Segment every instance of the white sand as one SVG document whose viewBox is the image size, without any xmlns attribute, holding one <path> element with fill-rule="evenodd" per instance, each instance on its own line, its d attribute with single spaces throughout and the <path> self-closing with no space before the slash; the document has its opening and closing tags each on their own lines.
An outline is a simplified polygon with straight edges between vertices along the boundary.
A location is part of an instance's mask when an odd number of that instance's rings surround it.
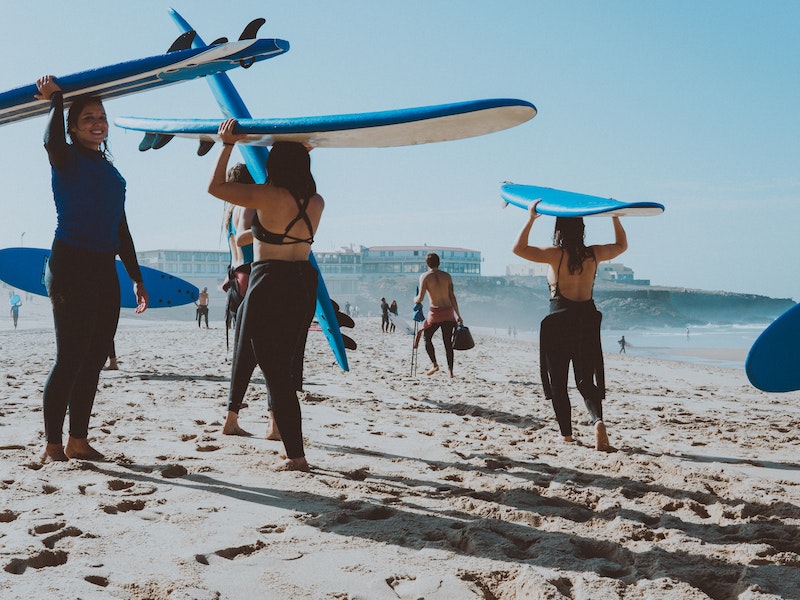
<svg viewBox="0 0 800 600">
<path fill-rule="evenodd" d="M 43 446 L 41 392 L 55 350 L 46 298 L 22 306 L 19 331 L 12 330 L 7 315 L 0 326 L 0 598 L 238 599 L 242 598 L 491 599 L 731 599 L 800 598 L 800 394 L 769 395 L 751 388 L 742 371 L 607 354 L 606 422 L 617 453 L 596 453 L 582 400 L 572 391 L 577 436 L 582 445 L 564 445 L 539 383 L 538 350 L 529 342 L 475 333 L 477 348 L 456 354 L 456 380 L 442 372 L 426 378 L 428 359 L 420 349 L 420 374 L 410 377 L 411 337 L 380 333 L 379 319 L 360 319 L 352 333 L 360 349 L 350 353 L 351 371 L 343 374 L 335 365 L 321 333 L 310 333 L 303 410 L 310 474 L 274 472 L 282 444 L 261 439 L 267 427 L 262 378 L 255 377 L 239 422 L 258 437 L 242 438 L 220 435 L 230 374 L 222 324 L 199 330 L 194 322 L 147 321 L 124 314 L 116 341 L 122 371 L 102 373 L 90 435 L 109 463 L 75 461 L 41 466 L 36 459 Z"/>
</svg>

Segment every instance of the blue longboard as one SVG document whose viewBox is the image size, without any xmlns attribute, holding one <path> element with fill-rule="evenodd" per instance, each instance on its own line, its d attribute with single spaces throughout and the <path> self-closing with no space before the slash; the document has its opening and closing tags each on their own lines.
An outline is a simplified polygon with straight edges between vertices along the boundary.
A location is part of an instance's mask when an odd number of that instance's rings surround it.
<svg viewBox="0 0 800 600">
<path fill-rule="evenodd" d="M 292 141 L 319 148 L 375 148 L 413 145 L 440 142 L 479 136 L 514 127 L 534 117 L 537 111 L 532 103 L 516 99 L 486 99 L 448 104 L 365 113 L 299 117 L 293 118 L 239 119 L 236 131 L 247 136 L 238 143 L 249 145 L 270 146 L 279 141 Z M 219 142 L 218 129 L 222 119 L 174 119 L 122 117 L 115 120 L 115 124 L 121 128 L 143 132 L 147 135 L 139 149 L 146 150 L 157 146 L 164 136 L 193 138 L 208 143 Z"/>
<path fill-rule="evenodd" d="M 613 199 L 594 196 L 542 187 L 507 183 L 501 186 L 501 197 L 507 203 L 527 210 L 533 201 L 541 199 L 536 208 L 536 212 L 543 215 L 562 217 L 612 216 L 648 216 L 661 214 L 664 210 L 664 205 L 654 202 L 623 202 Z"/>
<path fill-rule="evenodd" d="M 337 317 L 337 313 L 315 259 L 313 253 L 308 258 L 318 273 L 318 281 L 315 316 L 333 352 L 335 358 L 341 369 L 345 371 L 349 370 L 346 352 L 346 342 L 342 335 Z M 252 117 L 241 97 L 228 76 L 224 73 L 218 73 L 206 79 L 221 111 L 227 117 L 246 119 Z M 251 175 L 258 184 L 266 181 L 266 160 L 269 152 L 265 147 L 239 146 L 240 151 Z M 169 14 L 180 30 L 184 32 L 194 31 L 180 14 L 170 8 Z M 201 46 L 204 42 L 196 35 L 192 44 Z M 355 345 L 348 337 L 347 343 L 352 349 Z M 253 21 L 257 26 L 261 21 Z"/>
<path fill-rule="evenodd" d="M 85 94 L 91 94 L 107 99 L 133 94 L 154 88 L 226 71 L 240 66 L 249 67 L 252 63 L 262 61 L 289 51 L 289 43 L 279 39 L 250 39 L 208 46 L 189 47 L 195 35 L 189 31 L 185 38 L 172 46 L 179 48 L 166 53 L 57 77 L 57 82 L 64 92 L 65 108 L 69 106 L 74 97 Z M 49 113 L 50 103 L 33 98 L 38 91 L 34 83 L 0 93 L 0 126 Z"/>
<path fill-rule="evenodd" d="M 800 304 L 797 304 L 780 316 L 763 331 L 753 344 L 746 358 L 745 369 L 748 379 L 754 387 L 767 392 L 786 392 L 800 390 L 800 352 L 797 345 L 800 340 Z"/>
<path fill-rule="evenodd" d="M 45 271 L 50 255 L 50 249 L 28 248 L 7 248 L 0 250 L 0 279 L 13 287 L 36 295 L 48 296 L 44 282 Z M 198 297 L 198 288 L 187 281 L 164 272 L 144 266 L 140 266 L 144 284 L 149 296 L 150 308 L 177 306 L 194 302 Z M 120 306 L 126 308 L 136 308 L 137 304 L 133 289 L 133 285 L 121 261 L 117 260 L 116 267 L 121 296 Z"/>
</svg>

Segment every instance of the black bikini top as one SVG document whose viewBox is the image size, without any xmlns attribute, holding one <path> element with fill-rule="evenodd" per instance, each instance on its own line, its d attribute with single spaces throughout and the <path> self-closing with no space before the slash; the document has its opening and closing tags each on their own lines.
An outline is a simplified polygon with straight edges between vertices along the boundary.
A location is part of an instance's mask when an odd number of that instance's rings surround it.
<svg viewBox="0 0 800 600">
<path fill-rule="evenodd" d="M 298 214 L 287 226 L 284 233 L 274 233 L 267 230 L 262 226 L 256 213 L 253 218 L 251 228 L 254 238 L 264 243 L 274 245 L 285 245 L 302 243 L 313 244 L 313 228 L 310 220 L 307 214 L 307 208 L 311 198 L 301 200 L 294 198 L 298 208 Z M 289 232 L 296 223 L 301 220 L 304 221 L 308 229 L 310 236 L 307 238 L 300 238 L 290 235 Z"/>
</svg>

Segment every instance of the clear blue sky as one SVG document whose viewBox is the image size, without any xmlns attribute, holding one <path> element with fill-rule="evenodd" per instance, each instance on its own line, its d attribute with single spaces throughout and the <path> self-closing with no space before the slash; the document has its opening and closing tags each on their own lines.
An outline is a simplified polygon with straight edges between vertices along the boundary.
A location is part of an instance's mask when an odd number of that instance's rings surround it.
<svg viewBox="0 0 800 600">
<path fill-rule="evenodd" d="M 398 149 L 315 149 L 312 168 L 328 207 L 314 247 L 317 252 L 349 245 L 446 245 L 481 250 L 484 275 L 503 275 L 506 265 L 520 261 L 509 251 L 526 215 L 516 207 L 501 208 L 499 185 L 506 180 L 634 201 L 654 200 L 668 207 L 661 217 L 623 219 L 630 247 L 620 260 L 654 284 L 800 298 L 800 110 L 800 2 L 793 0 L 612 0 L 608 1 L 462 0 L 455 2 L 358 0 L 337 2 L 268 0 L 143 2 L 45 1 L 32 11 L 28 2 L 5 1 L 0 28 L 0 91 L 30 83 L 43 74 L 59 75 L 165 52 L 178 32 L 166 12 L 172 5 L 209 41 L 224 35 L 235 40 L 246 22 L 260 15 L 268 19 L 259 36 L 289 40 L 290 53 L 230 74 L 255 117 L 279 117 L 371 111 L 493 97 L 517 97 L 534 103 L 540 112 L 533 120 L 514 129 L 474 139 Z M 116 164 L 128 181 L 127 211 L 137 248 L 225 249 L 220 230 L 222 203 L 204 192 L 217 152 L 197 158 L 193 141 L 175 139 L 162 150 L 138 153 L 139 136 L 112 127 L 110 141 Z M 45 118 L 0 127 L 1 247 L 24 245 L 49 248 L 55 224 L 48 162 L 40 144 Z M 219 113 L 204 81 L 198 80 L 106 103 L 108 116 L 217 117 Z M 587 219 L 587 242 L 602 243 L 612 239 L 610 219 Z M 537 220 L 533 241 L 544 245 L 551 237 L 553 220 Z"/>
</svg>

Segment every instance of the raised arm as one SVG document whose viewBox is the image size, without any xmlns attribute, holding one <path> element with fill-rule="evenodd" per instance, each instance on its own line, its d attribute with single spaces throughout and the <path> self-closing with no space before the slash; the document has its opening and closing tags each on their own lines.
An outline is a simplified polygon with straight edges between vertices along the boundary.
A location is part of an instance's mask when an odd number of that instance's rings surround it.
<svg viewBox="0 0 800 600">
<path fill-rule="evenodd" d="M 614 228 L 615 240 L 614 244 L 594 245 L 595 258 L 597 262 L 611 260 L 624 252 L 627 248 L 627 239 L 625 231 L 618 217 L 614 216 L 612 220 Z"/>
<path fill-rule="evenodd" d="M 553 258 L 555 250 L 559 257 L 561 251 L 553 247 L 541 247 L 529 245 L 529 236 L 534 222 L 539 216 L 535 209 L 539 201 L 532 202 L 528 211 L 528 220 L 521 230 L 515 243 L 512 249 L 513 253 L 529 261 L 549 264 Z"/>
<path fill-rule="evenodd" d="M 256 190 L 262 186 L 227 181 L 227 166 L 234 146 L 237 140 L 242 139 L 242 135 L 233 133 L 236 123 L 236 119 L 227 119 L 221 123 L 218 131 L 223 143 L 221 151 L 208 186 L 208 193 L 230 203 L 248 208 L 257 208 Z"/>
<path fill-rule="evenodd" d="M 64 118 L 64 107 L 62 90 L 51 74 L 38 79 L 36 83 L 38 92 L 35 96 L 37 99 L 51 101 L 51 106 L 48 124 L 44 137 L 44 143 L 51 165 L 58 169 L 66 166 L 68 159 L 68 154 Z"/>
</svg>

